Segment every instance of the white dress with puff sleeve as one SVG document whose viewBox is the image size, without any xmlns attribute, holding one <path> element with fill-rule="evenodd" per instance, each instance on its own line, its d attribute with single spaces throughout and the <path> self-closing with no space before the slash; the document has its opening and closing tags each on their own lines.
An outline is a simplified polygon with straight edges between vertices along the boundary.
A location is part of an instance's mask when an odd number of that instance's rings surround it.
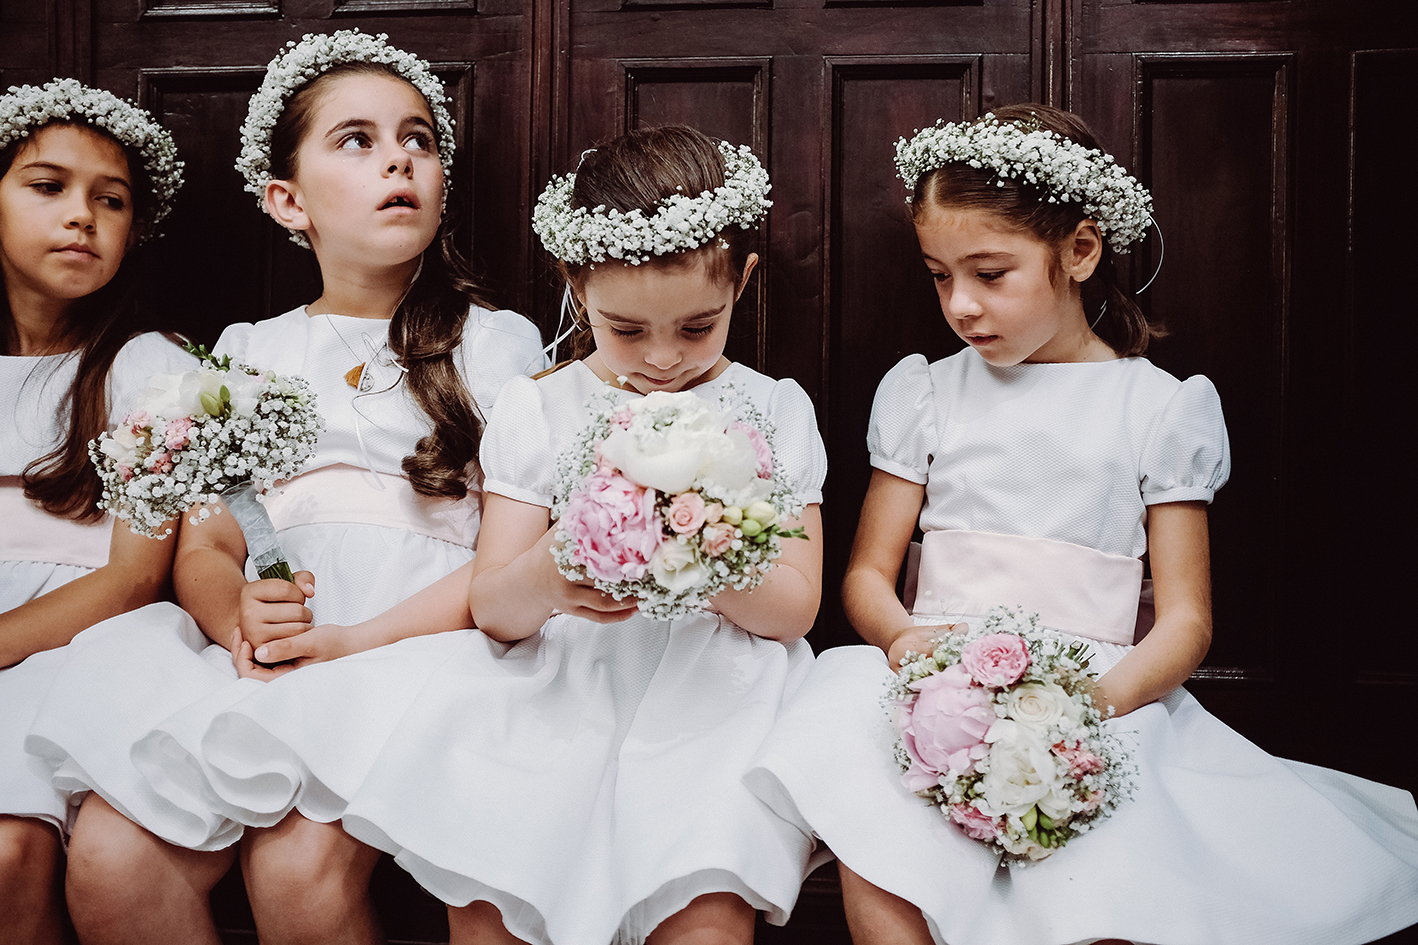
<svg viewBox="0 0 1418 945">
<path fill-rule="evenodd" d="M 936 941 L 953 945 L 1063 945 L 1115 938 L 1158 945 L 1351 945 L 1369 942 L 1418 920 L 1418 812 L 1409 793 L 1348 775 L 1270 756 L 1210 715 L 1184 688 L 1107 724 L 1135 748 L 1136 794 L 1107 819 L 1039 864 L 1007 867 L 904 786 L 891 750 L 897 734 L 879 700 L 892 676 L 880 649 L 862 646 L 827 651 L 789 705 L 747 777 L 753 790 L 783 816 L 814 832 L 854 873 L 921 908 Z M 960 602 L 998 576 L 968 560 L 935 569 L 930 560 L 933 535 L 979 536 L 1028 553 L 1032 543 L 1125 562 L 1146 552 L 1147 507 L 1171 501 L 1208 501 L 1230 473 L 1227 439 L 1216 390 L 1204 376 L 1180 382 L 1143 359 L 992 367 L 970 349 L 930 365 L 920 354 L 903 359 L 883 380 L 875 400 L 868 443 L 874 467 L 927 488 L 920 524 L 927 537 L 913 617 L 920 625 L 979 619 L 990 604 L 1016 605 L 979 590 L 972 605 L 945 605 L 931 591 Z M 1124 607 L 1125 642 L 1101 642 L 1097 634 L 1058 622 L 1054 628 L 1086 636 L 1094 654 L 1090 671 L 1106 671 L 1129 651 L 1141 566 Z M 1010 592 L 1022 598 L 1054 578 L 1023 568 Z M 1099 609 L 1119 603 L 1099 595 Z"/>
<path fill-rule="evenodd" d="M 337 315 L 308 316 L 302 308 L 262 322 L 234 324 L 224 331 L 214 350 L 261 369 L 302 376 L 310 383 L 327 425 L 303 474 L 281 486 L 266 504 L 291 567 L 314 573 L 317 593 L 308 603 L 316 623 L 352 624 L 380 613 L 473 558 L 482 497 L 475 485 L 462 500 L 433 500 L 415 495 L 400 464 L 433 425 L 415 402 L 385 342 L 390 322 Z M 55 787 L 70 797 L 92 789 L 136 823 L 171 843 L 198 850 L 220 849 L 239 838 L 244 828 L 211 793 L 199 755 L 199 741 L 215 713 L 265 684 L 236 676 L 228 649 L 206 638 L 188 614 L 174 604 L 161 602 L 94 626 L 77 638 L 26 744 L 26 749 L 49 769 Z M 507 380 L 544 364 L 538 329 L 515 312 L 471 309 L 455 363 L 479 409 L 489 410 Z M 360 391 L 346 382 L 345 371 L 366 364 Z M 247 579 L 257 578 L 247 562 Z"/>
<path fill-rule="evenodd" d="M 349 834 L 389 853 L 429 891 L 454 906 L 482 899 L 496 905 L 511 933 L 540 945 L 639 943 L 663 920 L 706 892 L 734 892 L 781 924 L 792 907 L 809 863 L 810 838 L 755 799 L 741 783 L 748 761 L 813 660 L 807 642 L 782 643 L 753 636 L 717 614 L 705 613 L 665 623 L 638 616 L 607 626 L 564 615 L 554 616 L 538 633 L 509 647 L 473 630 L 428 635 L 293 673 L 216 718 L 202 745 L 218 791 L 236 808 L 271 810 L 267 823 L 282 817 L 289 790 L 271 782 L 300 782 L 295 807 L 316 821 L 341 820 Z M 579 361 L 540 380 L 516 379 L 503 391 L 487 428 L 481 452 L 487 492 L 550 508 L 557 458 L 589 421 L 586 401 L 608 388 Z M 776 425 L 776 458 L 802 503 L 819 503 L 827 463 L 810 400 L 800 386 L 733 365 L 695 391 L 711 399 L 731 389 L 752 401 Z"/>
</svg>

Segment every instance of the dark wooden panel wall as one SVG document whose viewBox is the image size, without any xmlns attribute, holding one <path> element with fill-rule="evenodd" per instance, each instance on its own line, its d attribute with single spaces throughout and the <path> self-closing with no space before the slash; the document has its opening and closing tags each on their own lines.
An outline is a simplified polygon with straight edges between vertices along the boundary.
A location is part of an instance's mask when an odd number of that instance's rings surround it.
<svg viewBox="0 0 1418 945">
<path fill-rule="evenodd" d="M 573 169 L 581 150 L 637 124 L 682 121 L 757 149 L 773 174 L 775 203 L 759 241 L 763 263 L 735 318 L 730 355 L 771 373 L 796 377 L 815 399 L 832 462 L 826 505 L 829 589 L 839 580 L 868 476 L 863 433 L 879 377 L 906 352 L 945 356 L 959 346 L 943 323 L 917 250 L 891 159 L 894 139 L 938 118 L 971 117 L 993 105 L 1036 98 L 1079 110 L 1111 149 L 1154 190 L 1167 261 L 1142 303 L 1172 331 L 1151 356 L 1174 374 L 1207 373 L 1221 390 L 1232 438 L 1235 474 L 1213 509 L 1217 640 L 1193 687 L 1210 706 L 1270 750 L 1418 787 L 1415 760 L 1384 748 L 1389 719 L 1415 720 L 1414 619 L 1405 598 L 1411 563 L 1406 446 L 1414 431 L 1412 260 L 1418 204 L 1411 178 L 1418 79 L 1418 11 L 1408 0 L 1253 0 L 1229 3 L 1128 0 L 30 0 L 0 0 L 0 79 L 7 84 L 68 73 L 141 100 L 171 128 L 188 163 L 188 182 L 167 236 L 147 253 L 151 303 L 204 341 L 232 321 L 266 316 L 313 297 L 319 285 L 311 260 L 262 217 L 232 168 L 245 101 L 277 47 L 307 31 L 354 27 L 381 32 L 435 63 L 455 102 L 460 152 L 454 179 L 462 240 L 505 301 L 551 327 L 557 291 L 529 230 L 530 206 L 549 175 Z M 814 636 L 819 646 L 854 642 L 831 593 Z M 1129 264 L 1138 286 L 1160 257 L 1154 237 Z"/>
</svg>

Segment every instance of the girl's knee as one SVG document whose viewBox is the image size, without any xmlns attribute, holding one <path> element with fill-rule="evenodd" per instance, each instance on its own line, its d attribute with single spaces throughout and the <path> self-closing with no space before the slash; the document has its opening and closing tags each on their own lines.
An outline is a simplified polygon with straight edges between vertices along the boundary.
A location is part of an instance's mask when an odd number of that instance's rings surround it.
<svg viewBox="0 0 1418 945">
<path fill-rule="evenodd" d="M 20 895 L 26 890 L 45 891 L 52 887 L 62 852 L 59 836 L 55 828 L 47 823 L 33 819 L 4 816 L 0 818 L 0 897 L 7 898 Z"/>
<path fill-rule="evenodd" d="M 337 824 L 321 824 L 292 813 L 275 827 L 249 831 L 242 845 L 242 863 L 249 894 L 255 902 L 276 906 L 309 904 L 312 900 L 341 900 L 353 896 L 365 898 L 370 877 L 379 855 L 378 851 L 353 839 Z"/>
<path fill-rule="evenodd" d="M 685 908 L 667 918 L 647 937 L 647 945 L 748 945 L 754 940 L 755 909 L 737 894 L 720 892 L 700 896 L 691 901 Z"/>
</svg>

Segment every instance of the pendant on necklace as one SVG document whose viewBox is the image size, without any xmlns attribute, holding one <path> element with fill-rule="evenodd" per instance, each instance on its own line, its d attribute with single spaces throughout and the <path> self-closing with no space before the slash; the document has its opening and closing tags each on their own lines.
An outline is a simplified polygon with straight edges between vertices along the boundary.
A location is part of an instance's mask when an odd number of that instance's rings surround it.
<svg viewBox="0 0 1418 945">
<path fill-rule="evenodd" d="M 365 364 L 361 363 L 352 368 L 344 374 L 344 379 L 349 386 L 358 390 L 360 387 L 360 382 L 364 372 Z"/>
</svg>

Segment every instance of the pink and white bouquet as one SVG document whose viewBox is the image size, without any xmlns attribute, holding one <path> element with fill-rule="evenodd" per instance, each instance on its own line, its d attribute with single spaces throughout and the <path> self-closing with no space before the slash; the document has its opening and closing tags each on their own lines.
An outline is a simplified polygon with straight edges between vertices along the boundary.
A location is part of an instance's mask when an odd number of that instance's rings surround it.
<svg viewBox="0 0 1418 945">
<path fill-rule="evenodd" d="M 189 348 L 202 359 L 197 369 L 153 376 L 117 429 L 90 442 L 89 451 L 105 489 L 99 505 L 151 537 L 164 538 L 173 530 L 162 525 L 201 503 L 198 519 L 204 520 L 211 514 L 207 507 L 234 489 L 249 485 L 258 491 L 295 475 L 312 455 L 324 421 L 315 407 L 315 396 L 303 378 L 282 376 L 215 358 L 202 349 Z M 248 534 L 248 548 L 256 559 L 252 536 Z M 226 501 L 235 510 L 236 498 Z"/>
<path fill-rule="evenodd" d="M 1117 735 L 1103 730 L 1101 714 L 1091 697 L 1093 678 L 1087 674 L 1087 648 L 1039 625 L 1038 616 L 1007 608 L 993 608 L 981 627 L 945 633 L 930 654 L 909 654 L 885 698 L 901 735 L 894 748 L 906 787 L 936 804 L 952 824 L 1011 860 L 1040 860 L 1092 826 L 1132 793 L 1130 753 Z"/>
<path fill-rule="evenodd" d="M 749 589 L 759 584 L 781 551 L 780 538 L 805 538 L 802 528 L 785 529 L 780 521 L 797 516 L 802 508 L 774 465 L 771 424 L 749 404 L 713 404 L 691 392 L 653 392 L 622 405 L 610 400 L 558 461 L 558 483 L 553 513 L 559 524 L 553 553 L 561 573 L 573 580 L 588 580 L 617 599 L 636 598 L 640 612 L 657 620 L 675 619 L 701 610 L 723 588 Z"/>
</svg>

